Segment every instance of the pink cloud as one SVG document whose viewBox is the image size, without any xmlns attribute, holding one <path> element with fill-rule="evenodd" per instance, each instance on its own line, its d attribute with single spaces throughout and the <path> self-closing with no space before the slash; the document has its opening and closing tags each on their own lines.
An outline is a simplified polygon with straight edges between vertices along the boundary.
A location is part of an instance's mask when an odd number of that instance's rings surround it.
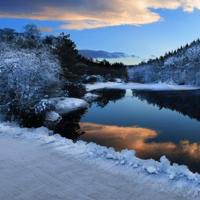
<svg viewBox="0 0 200 200">
<path fill-rule="evenodd" d="M 156 12 L 156 9 L 175 9 L 182 8 L 184 11 L 191 12 L 195 9 L 200 9 L 200 0 L 108 0 L 80 0 L 74 1 L 70 0 L 66 1 L 62 0 L 58 1 L 49 0 L 41 1 L 29 2 L 22 0 L 15 1 L 9 0 L 0 4 L 0 17 L 19 18 L 24 18 L 40 20 L 56 20 L 63 21 L 61 28 L 66 29 L 87 29 L 105 27 L 109 26 L 128 25 L 142 25 L 156 22 L 161 20 L 161 16 Z"/>
</svg>

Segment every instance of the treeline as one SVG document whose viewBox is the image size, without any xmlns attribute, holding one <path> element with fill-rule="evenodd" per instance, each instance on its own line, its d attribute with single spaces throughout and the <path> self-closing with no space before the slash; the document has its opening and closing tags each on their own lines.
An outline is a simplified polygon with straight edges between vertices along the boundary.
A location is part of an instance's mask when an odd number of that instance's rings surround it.
<svg viewBox="0 0 200 200">
<path fill-rule="evenodd" d="M 56 55 L 60 62 L 62 68 L 63 76 L 69 81 L 76 82 L 80 82 L 85 76 L 90 75 L 99 75 L 103 76 L 107 80 L 115 78 L 121 78 L 125 80 L 127 78 L 126 67 L 122 63 L 118 63 L 112 64 L 106 61 L 107 60 L 101 61 L 94 61 L 86 58 L 80 55 L 78 51 L 74 42 L 70 38 L 69 34 L 62 33 L 58 36 L 50 35 L 46 36 L 42 36 L 39 30 L 35 25 L 30 24 L 25 26 L 23 32 L 17 32 L 16 30 L 8 28 L 0 29 L 0 42 L 11 43 L 9 44 L 14 45 L 18 48 L 23 48 L 27 49 L 36 48 L 46 48 L 50 49 L 52 53 Z"/>
<path fill-rule="evenodd" d="M 173 57 L 177 56 L 176 57 L 181 55 L 185 53 L 188 49 L 193 47 L 197 45 L 200 45 L 200 39 L 196 39 L 198 40 L 195 40 L 189 44 L 187 44 L 178 48 L 178 49 L 170 51 L 166 53 L 165 54 L 165 55 L 159 57 L 154 59 L 149 59 L 149 60 L 145 62 L 141 62 L 139 65 L 139 66 L 147 64 L 151 64 L 150 65 L 154 64 L 159 66 L 163 66 L 164 65 L 164 61 L 169 58 L 175 56 Z"/>
<path fill-rule="evenodd" d="M 20 48 L 34 48 L 41 47 L 42 43 L 41 34 L 37 27 L 34 25 L 26 25 L 24 28 L 24 32 L 17 32 L 16 30 L 9 28 L 0 29 L 0 42 L 5 42 L 16 46 Z"/>
</svg>

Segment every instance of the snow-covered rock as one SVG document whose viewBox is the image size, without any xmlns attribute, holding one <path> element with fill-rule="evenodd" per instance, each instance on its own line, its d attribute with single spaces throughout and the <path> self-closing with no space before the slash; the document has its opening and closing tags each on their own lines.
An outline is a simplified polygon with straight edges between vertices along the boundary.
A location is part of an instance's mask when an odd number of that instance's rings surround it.
<svg viewBox="0 0 200 200">
<path fill-rule="evenodd" d="M 34 106 L 35 113 L 37 114 L 41 113 L 48 112 L 55 109 L 54 105 L 47 99 L 42 99 L 41 101 Z"/>
<path fill-rule="evenodd" d="M 83 98 L 85 101 L 90 102 L 91 102 L 97 99 L 98 97 L 99 99 L 99 95 L 95 94 L 88 92 L 90 93 L 86 93 Z"/>
<path fill-rule="evenodd" d="M 52 101 L 55 103 L 55 108 L 56 112 L 58 112 L 60 114 L 66 114 L 73 111 L 86 108 L 88 107 L 88 103 L 85 101 L 81 99 L 73 98 L 57 98 L 49 100 Z"/>
<path fill-rule="evenodd" d="M 62 120 L 62 116 L 60 116 L 57 112 L 53 111 L 49 111 L 51 112 L 47 112 L 45 117 L 45 121 L 48 122 L 49 122 L 52 123 L 50 122 L 56 123 L 60 122 Z"/>
<path fill-rule="evenodd" d="M 74 111 L 81 109 L 84 109 L 88 107 L 88 103 L 85 101 L 81 99 L 74 98 L 62 97 L 57 97 L 59 98 L 55 98 L 49 99 L 49 101 L 50 103 L 55 106 L 55 111 L 60 114 L 63 115 L 61 114 L 66 114 L 71 112 Z"/>
<path fill-rule="evenodd" d="M 89 83 L 100 82 L 104 81 L 104 78 L 100 75 L 90 75 L 83 78 L 83 80 L 84 83 Z"/>
<path fill-rule="evenodd" d="M 35 106 L 35 112 L 38 113 L 52 111 L 54 111 L 58 114 L 60 115 L 67 114 L 73 111 L 75 111 L 81 109 L 85 109 L 89 107 L 88 103 L 84 100 L 76 98 L 64 97 L 58 97 L 54 98 L 44 99 Z M 56 117 L 56 115 L 54 112 L 53 114 L 50 112 L 50 115 L 54 117 Z"/>
<path fill-rule="evenodd" d="M 123 82 L 122 79 L 118 78 L 114 78 L 116 79 L 114 81 L 118 83 L 122 83 Z"/>
<path fill-rule="evenodd" d="M 62 116 L 56 112 L 54 111 L 48 111 L 50 112 L 46 112 L 45 117 L 44 124 L 43 122 L 44 126 L 48 127 L 48 128 L 53 130 L 56 126 L 56 125 L 60 123 L 62 119 Z"/>
</svg>

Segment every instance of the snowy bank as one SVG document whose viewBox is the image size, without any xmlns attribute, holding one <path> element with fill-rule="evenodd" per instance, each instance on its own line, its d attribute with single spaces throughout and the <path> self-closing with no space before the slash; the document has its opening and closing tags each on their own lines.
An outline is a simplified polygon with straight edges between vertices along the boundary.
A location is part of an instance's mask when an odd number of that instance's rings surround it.
<svg viewBox="0 0 200 200">
<path fill-rule="evenodd" d="M 25 128 L 21 128 L 16 125 L 12 125 L 9 123 L 0 123 L 0 139 L 13 138 L 21 141 L 25 141 L 39 144 L 43 146 L 48 146 L 48 148 L 52 150 L 60 153 L 65 156 L 70 155 L 78 159 L 82 162 L 95 163 L 94 168 L 97 165 L 109 174 L 111 173 L 122 174 L 129 178 L 134 180 L 135 178 L 139 176 L 139 182 L 145 186 L 145 181 L 147 178 L 154 184 L 160 181 L 162 181 L 162 189 L 165 190 L 168 188 L 172 188 L 169 190 L 177 191 L 184 197 L 190 197 L 186 199 L 200 199 L 200 175 L 196 173 L 192 173 L 186 166 L 180 166 L 176 164 L 171 165 L 167 158 L 163 156 L 160 160 L 160 162 L 153 160 L 143 160 L 136 157 L 134 151 L 125 150 L 121 152 L 117 152 L 113 149 L 100 146 L 93 143 L 88 144 L 82 141 L 78 141 L 77 143 L 74 143 L 70 140 L 63 138 L 59 135 L 53 135 L 53 133 L 46 128 L 29 129 Z M 161 189 L 161 188 L 154 188 L 156 192 Z M 49 165 L 53 165 L 50 162 Z M 77 166 L 80 168 L 82 166 Z"/>
<path fill-rule="evenodd" d="M 99 83 L 89 84 L 85 84 L 87 91 L 91 91 L 101 89 L 127 89 L 142 90 L 159 91 L 164 91 L 189 90 L 196 90 L 200 89 L 199 87 L 190 86 L 184 85 L 178 85 L 163 83 L 144 84 L 138 83 L 131 83 L 133 82 L 127 83 L 107 82 L 97 82 Z"/>
</svg>

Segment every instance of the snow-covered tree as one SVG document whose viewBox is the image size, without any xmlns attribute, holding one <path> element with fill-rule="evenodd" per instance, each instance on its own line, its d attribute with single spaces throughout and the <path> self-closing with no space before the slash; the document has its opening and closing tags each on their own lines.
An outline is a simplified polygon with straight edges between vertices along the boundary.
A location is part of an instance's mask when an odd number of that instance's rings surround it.
<svg viewBox="0 0 200 200">
<path fill-rule="evenodd" d="M 131 68 L 128 68 L 128 74 L 129 80 L 133 81 L 146 82 L 163 82 L 180 84 L 193 85 L 200 86 L 200 75 L 199 77 L 200 71 L 200 40 L 192 42 L 189 46 L 188 44 L 184 47 L 182 47 L 177 50 L 173 52 L 168 53 L 164 56 L 147 62 Z"/>
<path fill-rule="evenodd" d="M 28 108 L 35 103 L 48 94 L 60 84 L 59 76 L 60 74 L 60 67 L 59 63 L 55 57 L 51 54 L 47 48 L 33 49 L 21 49 L 12 46 L 6 43 L 0 43 L 0 97 L 1 103 L 6 104 L 12 104 L 20 109 Z"/>
</svg>

